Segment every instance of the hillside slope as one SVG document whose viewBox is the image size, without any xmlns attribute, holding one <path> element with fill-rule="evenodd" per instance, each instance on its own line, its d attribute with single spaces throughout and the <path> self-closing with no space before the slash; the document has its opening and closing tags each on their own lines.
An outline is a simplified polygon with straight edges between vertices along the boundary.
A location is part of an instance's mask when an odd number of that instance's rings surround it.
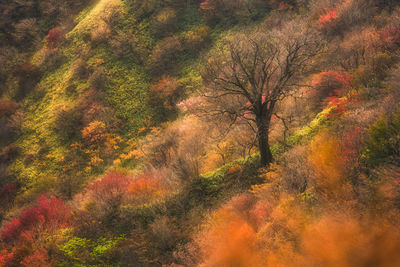
<svg viewBox="0 0 400 267">
<path fill-rule="evenodd" d="M 400 8 L 396 1 L 362 0 L 325 1 L 291 0 L 276 1 L 180 0 L 104 0 L 72 2 L 70 6 L 58 5 L 53 0 L 19 1 L 10 0 L 0 4 L 5 19 L 0 20 L 0 107 L 0 266 L 259 266 L 391 266 L 399 264 L 400 233 L 397 226 L 399 221 L 400 97 Z M 260 148 L 265 140 L 273 157 L 272 163 L 264 162 Z"/>
</svg>

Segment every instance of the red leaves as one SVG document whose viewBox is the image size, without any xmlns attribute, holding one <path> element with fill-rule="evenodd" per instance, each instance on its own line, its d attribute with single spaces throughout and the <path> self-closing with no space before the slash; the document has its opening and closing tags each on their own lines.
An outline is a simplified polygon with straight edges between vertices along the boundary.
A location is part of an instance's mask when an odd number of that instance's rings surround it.
<svg viewBox="0 0 400 267">
<path fill-rule="evenodd" d="M 332 108 L 328 114 L 328 117 L 332 118 L 340 116 L 344 114 L 347 110 L 347 106 L 348 104 L 357 102 L 357 99 L 355 98 L 358 94 L 358 92 L 354 92 L 351 94 L 349 94 L 343 97 L 339 97 L 335 96 L 329 97 L 326 98 L 327 102 L 326 108 Z"/>
<path fill-rule="evenodd" d="M 327 72 L 322 72 L 317 75 L 312 81 L 312 85 L 314 89 L 313 95 L 315 102 L 319 102 L 323 100 L 327 97 L 338 96 L 342 96 L 350 90 L 351 86 L 351 76 L 345 73 L 341 73 L 334 71 L 325 71 Z"/>
<path fill-rule="evenodd" d="M 131 183 L 131 179 L 125 175 L 121 173 L 117 172 L 113 172 L 106 175 L 101 179 L 93 183 L 89 188 L 94 199 L 99 203 L 106 209 L 119 206 L 127 194 L 128 187 Z"/>
<path fill-rule="evenodd" d="M 334 22 L 338 19 L 338 15 L 336 11 L 334 10 L 328 10 L 327 12 L 321 15 L 320 16 L 318 23 L 319 21 L 319 26 L 322 27 L 328 26 Z"/>
<path fill-rule="evenodd" d="M 22 225 L 19 219 L 17 218 L 15 218 L 5 226 L 2 231 L 0 238 L 4 241 L 10 240 L 18 236 L 20 233 L 22 229 Z"/>
<path fill-rule="evenodd" d="M 36 204 L 22 211 L 19 217 L 14 219 L 10 222 L 3 228 L 0 236 L 1 240 L 6 241 L 15 240 L 19 238 L 23 232 L 31 230 L 37 228 L 45 228 L 49 230 L 56 228 L 65 227 L 69 222 L 71 216 L 71 212 L 69 208 L 60 200 L 54 197 L 48 198 L 45 196 L 40 196 L 36 202 Z"/>
</svg>

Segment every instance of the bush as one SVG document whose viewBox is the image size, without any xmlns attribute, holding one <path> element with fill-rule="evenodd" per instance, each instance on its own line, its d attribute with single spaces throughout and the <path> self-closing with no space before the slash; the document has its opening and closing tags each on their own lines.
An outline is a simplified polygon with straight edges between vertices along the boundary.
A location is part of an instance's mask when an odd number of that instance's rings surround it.
<svg viewBox="0 0 400 267">
<path fill-rule="evenodd" d="M 148 67 L 150 71 L 153 76 L 158 76 L 164 73 L 170 73 L 174 71 L 176 67 L 175 66 L 177 59 L 179 55 L 182 50 L 182 45 L 180 39 L 175 36 L 167 37 L 160 41 L 156 46 L 153 51 L 149 62 Z"/>
<path fill-rule="evenodd" d="M 161 80 L 150 86 L 150 90 L 154 96 L 154 100 L 157 100 L 155 104 L 160 106 L 170 111 L 175 109 L 175 105 L 178 101 L 182 93 L 182 87 L 176 78 L 169 76 L 162 76 Z"/>
<path fill-rule="evenodd" d="M 368 132 L 369 136 L 365 142 L 365 147 L 363 153 L 363 158 L 367 165 L 371 166 L 375 166 L 379 165 L 383 163 L 398 163 L 400 156 L 400 113 L 390 118 L 382 119 L 372 126 L 370 128 Z"/>
<path fill-rule="evenodd" d="M 24 231 L 28 231 L 35 230 L 39 231 L 37 235 L 41 234 L 42 229 L 46 229 L 48 232 L 52 232 L 68 225 L 71 217 L 71 211 L 62 201 L 54 197 L 49 198 L 43 195 L 37 199 L 34 205 L 22 211 L 20 215 L 7 224 L 5 226 L 2 230 L 0 236 L 1 240 L 8 242 L 12 240 L 17 240 Z"/>
<path fill-rule="evenodd" d="M 106 138 L 106 134 L 107 130 L 105 125 L 103 122 L 99 121 L 94 121 L 90 123 L 89 124 L 89 125 L 83 129 L 82 128 L 81 134 L 82 132 L 82 137 L 86 142 L 91 143 L 99 143 L 104 142 Z"/>
<path fill-rule="evenodd" d="M 351 78 L 349 75 L 336 72 L 337 71 L 328 71 L 320 73 L 313 79 L 312 84 L 314 90 L 313 94 L 313 98 L 316 103 L 319 103 L 327 97 L 332 96 L 341 96 L 345 95 L 350 88 L 351 87 L 350 82 Z"/>
<path fill-rule="evenodd" d="M 133 31 L 131 32 L 123 32 L 121 31 L 111 38 L 109 38 L 109 43 L 112 48 L 112 52 L 119 58 L 129 57 L 136 60 L 141 63 L 146 59 L 147 59 L 150 53 L 150 49 L 146 43 L 140 41 L 137 33 Z"/>
<path fill-rule="evenodd" d="M 81 78 L 86 78 L 88 74 L 88 68 L 86 62 L 81 58 L 79 58 L 79 59 L 75 61 L 73 65 L 71 66 L 71 70 L 72 76 L 78 78 L 83 79 Z"/>
<path fill-rule="evenodd" d="M 184 39 L 185 49 L 191 52 L 192 53 L 198 53 L 209 41 L 210 28 L 206 26 L 203 26 L 195 30 L 191 31 L 190 31 L 185 35 Z"/>
<path fill-rule="evenodd" d="M 98 207 L 97 214 L 93 214 L 95 218 L 97 218 L 103 222 L 107 226 L 112 227 L 119 217 L 120 207 L 124 201 L 128 196 L 128 190 L 129 186 L 132 182 L 130 178 L 125 175 L 121 173 L 115 172 L 111 172 L 100 179 L 94 182 L 88 187 L 89 195 Z"/>
<path fill-rule="evenodd" d="M 327 132 L 324 132 L 315 137 L 311 144 L 311 148 L 308 159 L 310 164 L 315 172 L 315 182 L 317 190 L 324 193 L 336 193 L 341 187 L 346 177 L 346 165 L 342 158 L 342 146 L 341 142 L 338 138 Z"/>
<path fill-rule="evenodd" d="M 47 44 L 47 47 L 53 49 L 58 47 L 65 38 L 65 33 L 59 28 L 53 28 L 52 31 L 51 29 L 45 39 Z"/>
<path fill-rule="evenodd" d="M 4 116 L 6 116 L 8 117 L 15 113 L 17 111 L 18 105 L 16 102 L 8 99 L 0 99 L 0 118 Z"/>
<path fill-rule="evenodd" d="M 89 78 L 89 82 L 90 86 L 94 88 L 99 90 L 104 89 L 106 79 L 104 69 L 101 67 L 99 67 L 91 74 Z"/>
<path fill-rule="evenodd" d="M 18 82 L 18 89 L 15 93 L 15 97 L 18 101 L 25 97 L 28 93 L 32 91 L 36 84 L 40 81 L 41 77 L 41 72 L 38 67 L 34 65 L 29 62 L 24 62 L 15 69 L 14 74 L 17 78 Z"/>
<path fill-rule="evenodd" d="M 83 111 L 81 107 L 73 104 L 70 104 L 63 107 L 59 108 L 55 111 L 55 116 L 53 124 L 53 127 L 56 133 L 64 140 L 70 142 L 78 137 L 79 130 L 82 126 L 82 115 Z"/>
<path fill-rule="evenodd" d="M 152 31 L 153 31 L 155 35 L 162 37 L 167 35 L 172 32 L 176 31 L 177 18 L 175 10 L 171 8 L 167 7 L 166 7 L 159 12 L 152 21 Z"/>
<path fill-rule="evenodd" d="M 373 15 L 375 11 L 374 4 L 374 0 L 346 0 L 342 1 L 335 6 L 327 7 L 323 9 L 319 17 L 318 21 L 318 25 L 321 31 L 326 34 L 330 37 L 337 35 L 342 35 L 354 26 L 361 24 L 369 19 Z"/>
</svg>

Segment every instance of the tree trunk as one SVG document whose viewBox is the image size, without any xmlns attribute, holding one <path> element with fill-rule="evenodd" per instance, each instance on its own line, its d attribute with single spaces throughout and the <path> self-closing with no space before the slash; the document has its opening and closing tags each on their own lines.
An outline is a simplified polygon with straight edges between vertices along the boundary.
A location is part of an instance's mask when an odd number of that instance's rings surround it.
<svg viewBox="0 0 400 267">
<path fill-rule="evenodd" d="M 258 134 L 257 132 L 258 141 L 258 145 L 260 153 L 261 159 L 261 165 L 265 167 L 269 165 L 273 160 L 272 154 L 270 149 L 269 140 L 268 135 L 269 137 L 269 129 L 268 124 L 265 118 L 257 118 L 257 126 Z"/>
</svg>

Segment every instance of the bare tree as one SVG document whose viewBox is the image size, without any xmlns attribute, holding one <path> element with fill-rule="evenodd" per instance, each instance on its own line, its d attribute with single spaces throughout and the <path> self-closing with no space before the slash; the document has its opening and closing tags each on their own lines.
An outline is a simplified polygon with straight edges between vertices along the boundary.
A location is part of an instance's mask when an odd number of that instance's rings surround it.
<svg viewBox="0 0 400 267">
<path fill-rule="evenodd" d="M 206 88 L 204 95 L 207 103 L 203 108 L 206 114 L 228 117 L 231 124 L 238 123 L 246 123 L 255 130 L 261 157 L 261 164 L 265 166 L 272 162 L 273 158 L 271 153 L 269 141 L 270 123 L 277 103 L 293 93 L 295 89 L 300 87 L 299 82 L 313 58 L 320 50 L 321 42 L 316 38 L 317 34 L 310 29 L 292 22 L 280 28 L 268 32 L 260 30 L 250 34 L 241 33 L 230 37 L 212 53 L 202 73 L 203 82 Z"/>
</svg>

